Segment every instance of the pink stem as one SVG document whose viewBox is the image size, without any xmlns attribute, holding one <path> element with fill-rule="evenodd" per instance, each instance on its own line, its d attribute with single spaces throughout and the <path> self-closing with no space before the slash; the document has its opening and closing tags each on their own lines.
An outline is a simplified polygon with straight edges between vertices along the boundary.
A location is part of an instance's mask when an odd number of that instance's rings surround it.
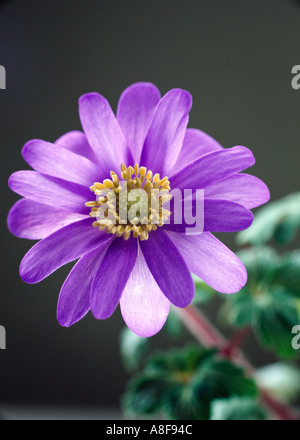
<svg viewBox="0 0 300 440">
<path fill-rule="evenodd" d="M 229 357 L 229 358 L 233 356 L 235 352 L 239 350 L 245 341 L 251 330 L 251 328 L 249 327 L 243 327 L 235 332 L 232 337 L 227 346 L 223 349 L 221 354 L 225 357 Z"/>
</svg>

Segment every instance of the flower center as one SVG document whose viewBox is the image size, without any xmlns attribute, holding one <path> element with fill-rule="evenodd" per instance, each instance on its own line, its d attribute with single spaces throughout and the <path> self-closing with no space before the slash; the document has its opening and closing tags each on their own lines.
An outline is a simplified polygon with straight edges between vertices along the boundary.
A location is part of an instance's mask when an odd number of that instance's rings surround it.
<svg viewBox="0 0 300 440">
<path fill-rule="evenodd" d="M 121 180 L 115 171 L 110 171 L 111 179 L 107 179 L 100 183 L 97 182 L 89 189 L 96 194 L 96 200 L 86 203 L 86 206 L 91 208 L 90 216 L 97 219 L 93 224 L 93 226 L 119 237 L 123 236 L 127 241 L 132 233 L 135 238 L 140 238 L 141 241 L 149 239 L 149 233 L 162 226 L 172 213 L 162 205 L 168 204 L 172 198 L 170 192 L 170 183 L 167 177 L 161 179 L 159 174 L 153 175 L 152 171 L 148 170 L 144 167 L 140 167 L 136 164 L 127 168 L 123 163 L 121 166 Z"/>
</svg>

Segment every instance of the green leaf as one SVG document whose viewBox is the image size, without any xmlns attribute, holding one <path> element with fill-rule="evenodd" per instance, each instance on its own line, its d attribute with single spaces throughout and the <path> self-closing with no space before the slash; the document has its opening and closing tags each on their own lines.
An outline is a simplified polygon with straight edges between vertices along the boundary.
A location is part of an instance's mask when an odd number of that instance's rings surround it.
<svg viewBox="0 0 300 440">
<path fill-rule="evenodd" d="M 157 353 L 150 358 L 144 370 L 129 382 L 127 391 L 123 399 L 123 406 L 129 412 L 138 416 L 159 414 L 170 420 L 198 420 L 209 419 L 211 402 L 218 398 L 224 398 L 232 396 L 246 396 L 254 397 L 258 394 L 254 381 L 246 376 L 243 370 L 230 362 L 219 358 L 215 351 L 205 349 L 192 345 L 179 350 L 174 348 L 166 353 Z"/>
<path fill-rule="evenodd" d="M 300 226 L 300 193 L 295 193 L 269 204 L 262 208 L 256 213 L 254 221 L 250 228 L 237 234 L 237 240 L 239 244 L 247 244 L 260 245 L 265 243 L 272 239 L 274 239 L 277 243 L 282 244 L 286 243 L 292 240 L 296 234 L 297 230 Z"/>
<path fill-rule="evenodd" d="M 282 258 L 279 266 L 277 269 L 275 276 L 275 282 L 285 287 L 286 290 L 292 293 L 300 299 L 300 251 L 298 250 L 293 252 L 284 254 Z"/>
<path fill-rule="evenodd" d="M 166 352 L 161 352 L 159 351 L 154 355 L 150 357 L 146 366 L 145 371 L 157 374 L 161 374 L 165 373 L 169 376 L 170 371 L 185 373 L 191 373 L 195 371 L 208 359 L 212 358 L 216 353 L 216 349 L 205 349 L 194 344 L 187 344 L 183 349 L 174 348 L 170 349 Z"/>
<path fill-rule="evenodd" d="M 295 308 L 295 301 L 293 298 L 289 298 L 287 291 L 277 289 L 271 293 L 272 301 L 268 303 L 269 298 L 263 297 L 261 299 L 257 304 L 256 312 L 254 318 L 254 328 L 259 339 L 265 347 L 275 350 L 278 355 L 284 358 L 294 357 L 298 354 L 293 348 L 291 343 L 292 339 L 291 331 L 294 326 L 298 324 L 298 314 Z"/>
<path fill-rule="evenodd" d="M 277 399 L 285 402 L 290 403 L 294 401 L 299 397 L 300 393 L 300 369 L 293 365 L 281 363 L 274 363 L 276 364 L 269 365 L 258 370 L 255 377 L 258 384 L 264 389 L 265 389 Z"/>
<path fill-rule="evenodd" d="M 231 324 L 237 327 L 252 326 L 260 342 L 263 346 L 272 350 L 282 357 L 292 357 L 297 355 L 291 344 L 292 338 L 291 331 L 293 327 L 299 323 L 299 312 L 297 299 L 300 295 L 299 288 L 300 276 L 297 272 L 298 264 L 300 269 L 299 253 L 287 254 L 281 257 L 268 247 L 246 249 L 238 254 L 246 266 L 248 274 L 248 281 L 246 285 L 238 294 L 230 296 L 227 306 L 228 310 L 228 318 Z"/>
<path fill-rule="evenodd" d="M 150 374 L 145 374 L 138 376 L 129 383 L 128 389 L 122 399 L 122 406 L 128 414 L 133 414 L 137 416 L 142 415 L 155 415 L 161 408 L 161 400 L 167 387 L 166 379 L 158 376 L 157 377 Z"/>
<path fill-rule="evenodd" d="M 212 402 L 211 420 L 265 420 L 268 419 L 264 410 L 259 404 L 256 400 L 249 398 L 238 398 L 234 397 L 229 399 L 219 399 Z"/>
<path fill-rule="evenodd" d="M 229 311 L 228 317 L 231 323 L 237 327 L 243 327 L 251 324 L 261 344 L 265 347 L 274 351 L 280 356 L 284 358 L 294 357 L 298 355 L 291 345 L 292 337 L 291 331 L 293 327 L 299 323 L 299 317 L 294 297 L 290 297 L 289 293 L 279 288 L 274 288 L 269 290 L 259 291 L 254 294 L 245 288 L 237 295 L 230 298 Z"/>
<path fill-rule="evenodd" d="M 195 391 L 192 386 L 177 385 L 165 391 L 162 401 L 161 408 L 162 413 L 168 420 L 208 420 L 210 416 L 210 406 L 208 401 L 204 397 L 199 398 L 199 395 Z"/>
<path fill-rule="evenodd" d="M 248 279 L 251 284 L 262 284 L 269 285 L 274 283 L 274 280 L 279 267 L 281 265 L 279 256 L 275 250 L 269 247 L 265 246 L 258 247 L 254 247 L 243 250 L 237 253 L 238 257 L 242 260 L 246 267 L 248 275 Z"/>
<path fill-rule="evenodd" d="M 125 327 L 122 331 L 120 335 L 120 343 L 121 357 L 125 367 L 129 372 L 133 371 L 139 367 L 141 360 L 147 351 L 148 349 L 148 338 L 143 338 L 133 333 L 129 328 Z"/>
<path fill-rule="evenodd" d="M 245 376 L 244 370 L 227 360 L 223 360 L 216 357 L 207 360 L 202 366 L 196 374 L 195 379 L 195 385 L 198 390 L 198 395 L 206 395 L 211 400 L 218 397 L 228 397 L 231 395 L 242 396 L 246 395 L 255 397 L 257 394 L 257 390 L 253 380 Z"/>
</svg>

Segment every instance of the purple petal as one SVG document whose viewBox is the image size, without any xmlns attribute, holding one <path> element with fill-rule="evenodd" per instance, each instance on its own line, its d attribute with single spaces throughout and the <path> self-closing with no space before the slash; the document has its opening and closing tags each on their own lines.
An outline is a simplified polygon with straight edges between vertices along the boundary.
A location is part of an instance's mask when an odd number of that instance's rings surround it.
<svg viewBox="0 0 300 440">
<path fill-rule="evenodd" d="M 57 312 L 57 318 L 61 326 L 69 327 L 82 319 L 90 310 L 90 295 L 93 279 L 101 263 L 110 242 L 106 242 L 106 246 L 102 246 L 82 257 L 73 268 L 62 287 L 59 298 Z M 112 235 L 110 240 L 113 240 Z"/>
<path fill-rule="evenodd" d="M 204 189 L 214 182 L 223 179 L 227 178 L 253 165 L 255 162 L 252 152 L 247 148 L 242 146 L 237 146 L 232 148 L 213 152 L 205 155 L 191 163 L 170 178 L 171 187 L 172 189 L 177 188 L 181 190 L 188 189 L 196 190 L 197 189 Z"/>
<path fill-rule="evenodd" d="M 42 175 L 34 171 L 27 170 L 25 171 L 19 171 L 11 175 L 9 179 L 9 186 L 13 191 L 22 196 L 43 204 L 66 210 L 75 213 L 88 214 L 89 209 L 85 207 L 85 203 L 93 199 L 92 195 L 89 189 L 80 185 L 55 178 Z"/>
<path fill-rule="evenodd" d="M 269 201 L 270 197 L 270 193 L 268 188 L 264 182 L 254 176 L 246 174 L 237 174 L 223 180 L 215 182 L 205 189 L 205 196 L 211 199 L 220 199 L 229 200 L 241 204 L 247 208 L 252 209 Z"/>
<path fill-rule="evenodd" d="M 91 310 L 96 319 L 105 319 L 111 316 L 115 310 L 118 304 L 124 289 L 135 264 L 137 256 L 137 239 L 132 237 L 126 241 L 122 238 L 116 238 L 108 249 L 102 263 L 95 276 L 92 287 L 91 296 Z"/>
<path fill-rule="evenodd" d="M 204 212 L 197 213 L 198 233 L 194 232 L 197 235 L 204 231 L 217 232 L 231 232 L 244 230 L 251 226 L 253 219 L 253 213 L 240 204 L 225 200 L 211 199 L 204 199 Z M 189 224 L 185 222 L 184 211 L 182 214 L 182 223 L 178 224 L 174 224 L 174 215 L 171 216 L 170 224 L 165 224 L 164 228 L 173 232 L 186 233 L 186 228 L 195 228 L 197 223 Z M 190 209 L 194 211 L 195 202 L 187 201 L 184 204 L 191 203 Z M 203 214 L 204 216 L 204 222 L 203 219 Z"/>
<path fill-rule="evenodd" d="M 133 332 L 142 337 L 149 337 L 159 332 L 165 323 L 170 309 L 170 302 L 164 295 L 153 277 L 147 265 L 143 254 L 139 247 L 136 263 L 123 292 L 120 302 L 122 316 L 127 325 Z"/>
<path fill-rule="evenodd" d="M 121 162 L 130 165 L 128 162 L 130 157 L 126 139 L 108 102 L 104 97 L 96 93 L 91 93 L 82 96 L 79 101 L 79 110 L 81 122 L 89 143 L 93 151 L 98 162 L 102 164 L 102 168 L 107 170 L 108 174 L 111 169 L 118 173 L 120 169 Z"/>
<path fill-rule="evenodd" d="M 243 264 L 235 254 L 210 233 L 206 232 L 198 236 L 188 236 L 167 231 L 167 234 L 176 246 L 186 262 L 191 271 L 214 289 L 220 292 L 229 294 L 238 292 L 247 282 L 247 273 Z"/>
<path fill-rule="evenodd" d="M 223 148 L 217 141 L 203 131 L 196 129 L 188 128 L 186 131 L 185 136 L 183 141 L 183 145 L 179 156 L 174 168 L 174 171 L 177 172 L 182 169 L 191 162 L 208 153 L 219 150 L 222 150 Z"/>
<path fill-rule="evenodd" d="M 55 144 L 59 145 L 66 149 L 86 158 L 93 162 L 97 161 L 96 160 L 95 156 L 90 146 L 84 133 L 79 131 L 72 131 L 65 134 L 58 139 Z"/>
<path fill-rule="evenodd" d="M 83 219 L 87 216 L 70 212 L 38 203 L 29 199 L 20 199 L 11 209 L 8 216 L 8 227 L 11 233 L 20 238 L 36 240 L 42 239 L 67 225 Z"/>
<path fill-rule="evenodd" d="M 160 93 L 156 86 L 150 83 L 136 83 L 125 89 L 120 98 L 117 113 L 117 118 L 120 125 L 127 140 L 135 162 L 140 163 L 141 154 L 143 146 L 156 106 L 160 99 Z"/>
<path fill-rule="evenodd" d="M 167 174 L 174 166 L 180 153 L 189 117 L 188 115 L 192 105 L 192 97 L 188 92 L 180 89 L 173 89 L 166 94 L 160 101 L 156 108 L 150 128 L 145 141 L 142 153 L 141 163 L 153 171 L 153 173 L 160 173 L 162 176 Z"/>
<path fill-rule="evenodd" d="M 212 232 L 231 232 L 244 230 L 251 226 L 253 219 L 253 215 L 251 211 L 239 204 L 230 201 L 222 200 L 212 200 L 206 199 L 204 202 L 204 230 Z"/>
<path fill-rule="evenodd" d="M 71 224 L 57 231 L 32 247 L 22 260 L 20 267 L 20 275 L 25 282 L 32 284 L 39 282 L 48 276 L 60 267 L 90 252 L 100 246 L 105 246 L 110 239 L 109 235 L 104 232 L 92 227 L 92 219 L 88 218 Z"/>
<path fill-rule="evenodd" d="M 178 307 L 186 307 L 193 299 L 195 291 L 195 287 L 189 270 L 184 260 L 175 246 L 164 231 L 159 228 L 155 233 L 150 233 L 148 240 L 140 243 L 141 248 L 147 264 L 153 276 L 161 290 L 171 303 Z"/>
<path fill-rule="evenodd" d="M 100 178 L 104 179 L 106 175 L 99 176 L 99 167 L 88 159 L 59 146 L 40 140 L 32 140 L 23 147 L 22 154 L 27 163 L 33 168 L 40 173 L 62 179 L 89 187 Z"/>
</svg>

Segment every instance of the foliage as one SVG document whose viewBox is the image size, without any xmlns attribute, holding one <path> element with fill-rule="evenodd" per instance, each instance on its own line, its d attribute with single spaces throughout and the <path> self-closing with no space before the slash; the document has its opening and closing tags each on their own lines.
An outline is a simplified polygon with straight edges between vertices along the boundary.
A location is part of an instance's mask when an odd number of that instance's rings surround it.
<svg viewBox="0 0 300 440">
<path fill-rule="evenodd" d="M 291 330 L 300 320 L 298 305 L 300 278 L 300 270 L 296 271 L 299 264 L 300 269 L 300 260 L 298 252 L 290 253 L 281 257 L 272 249 L 265 247 L 255 247 L 240 252 L 239 256 L 246 266 L 249 279 L 246 285 L 238 294 L 230 296 L 227 303 L 228 319 L 233 326 L 242 327 L 251 325 L 259 341 L 264 347 L 273 350 L 279 357 L 292 357 L 297 355 L 291 344 Z M 289 270 L 293 274 L 290 278 Z"/>
<path fill-rule="evenodd" d="M 297 192 L 267 205 L 259 210 L 255 217 L 253 224 L 250 228 L 238 234 L 238 243 L 243 244 L 262 245 L 272 239 L 279 244 L 283 244 L 292 240 L 295 236 L 297 231 L 300 226 L 300 193 Z"/>
<path fill-rule="evenodd" d="M 145 368 L 131 380 L 123 399 L 123 407 L 130 413 L 136 416 L 151 416 L 160 415 L 171 420 L 204 420 L 210 418 L 211 405 L 214 400 L 221 398 L 227 398 L 231 396 L 244 396 L 253 398 L 257 397 L 257 389 L 254 381 L 246 376 L 243 370 L 232 363 L 219 357 L 215 350 L 209 350 L 193 345 L 179 349 L 175 349 L 162 353 L 158 353 L 149 358 Z"/>
</svg>

